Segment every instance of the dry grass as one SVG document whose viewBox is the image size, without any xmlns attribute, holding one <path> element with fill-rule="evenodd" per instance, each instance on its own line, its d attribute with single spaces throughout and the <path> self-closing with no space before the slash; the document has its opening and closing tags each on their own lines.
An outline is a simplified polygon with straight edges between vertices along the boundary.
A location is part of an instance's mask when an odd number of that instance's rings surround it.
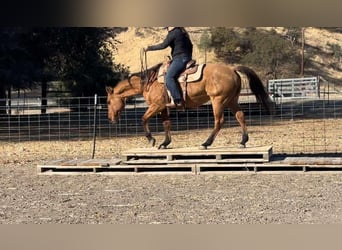
<svg viewBox="0 0 342 250">
<path fill-rule="evenodd" d="M 118 45 L 118 52 L 114 55 L 116 63 L 121 63 L 129 67 L 132 72 L 137 72 L 141 70 L 140 59 L 140 53 L 141 49 L 149 45 L 162 42 L 166 34 L 166 30 L 162 29 L 161 27 L 143 28 L 130 27 L 127 32 L 123 32 L 116 37 L 122 43 Z M 323 73 L 329 77 L 340 80 L 342 77 L 342 72 L 337 70 L 332 69 L 329 65 L 331 62 L 331 57 L 328 57 L 324 54 L 330 52 L 327 43 L 338 44 L 342 47 L 342 33 L 332 33 L 326 30 L 312 27 L 307 27 L 305 30 L 305 40 L 307 47 L 311 47 L 319 49 L 322 53 L 314 55 L 313 60 L 314 64 L 321 65 L 321 70 L 322 72 L 317 75 L 323 75 Z M 204 53 L 197 48 L 202 31 L 210 27 L 186 27 L 189 32 L 194 44 L 194 49 L 193 58 L 197 60 L 200 63 L 205 63 L 205 58 Z M 166 57 L 170 54 L 168 49 L 161 51 L 148 52 L 148 65 L 152 66 L 166 59 Z M 207 55 L 207 62 L 218 62 L 213 52 L 212 52 Z M 276 28 L 277 32 L 281 33 L 285 32 L 283 27 Z M 275 27 L 263 27 L 263 29 L 270 29 Z"/>
</svg>

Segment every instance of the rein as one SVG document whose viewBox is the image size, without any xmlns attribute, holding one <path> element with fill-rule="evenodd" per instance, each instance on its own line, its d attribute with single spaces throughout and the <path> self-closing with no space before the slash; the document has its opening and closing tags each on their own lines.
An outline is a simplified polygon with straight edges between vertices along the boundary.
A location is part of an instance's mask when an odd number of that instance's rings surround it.
<svg viewBox="0 0 342 250">
<path fill-rule="evenodd" d="M 131 77 L 134 76 L 139 76 L 139 74 L 140 74 L 140 87 L 142 91 L 145 87 L 147 91 L 152 83 L 157 80 L 158 75 L 158 71 L 162 64 L 161 62 L 150 69 L 148 69 L 147 64 L 147 53 L 146 53 L 143 48 L 140 52 L 140 56 L 141 70 L 139 73 L 135 73 L 129 76 L 128 78 L 128 82 L 132 87 L 131 81 Z"/>
<path fill-rule="evenodd" d="M 156 69 L 150 70 L 148 69 L 147 62 L 147 54 L 145 50 L 143 49 L 142 49 L 140 54 L 141 68 L 140 75 L 140 79 L 141 89 L 143 89 L 145 87 L 147 91 L 149 90 L 151 83 L 155 81 L 157 78 L 157 74 Z M 160 64 L 158 67 L 159 68 Z"/>
<path fill-rule="evenodd" d="M 141 72 L 140 70 L 141 77 L 141 81 L 143 82 L 147 82 L 148 80 L 148 74 L 147 59 L 147 55 L 146 51 L 143 50 L 145 49 L 141 49 L 140 57 L 141 67 Z"/>
</svg>

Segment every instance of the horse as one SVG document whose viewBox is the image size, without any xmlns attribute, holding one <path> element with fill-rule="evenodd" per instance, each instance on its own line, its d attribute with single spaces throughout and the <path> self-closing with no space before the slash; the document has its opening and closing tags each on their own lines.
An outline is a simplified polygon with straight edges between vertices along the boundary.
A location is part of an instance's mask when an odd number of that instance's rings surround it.
<svg viewBox="0 0 342 250">
<path fill-rule="evenodd" d="M 265 89 L 261 80 L 254 70 L 246 66 L 232 66 L 222 63 L 211 63 L 204 66 L 201 78 L 197 81 L 188 83 L 186 93 L 185 104 L 187 109 L 196 108 L 210 101 L 214 117 L 214 128 L 205 142 L 200 145 L 201 149 L 206 149 L 211 146 L 222 127 L 224 122 L 224 109 L 228 107 L 235 117 L 241 127 L 242 135 L 240 147 L 245 147 L 249 139 L 244 113 L 238 103 L 242 84 L 242 77 L 245 76 L 250 88 L 256 99 L 264 108 L 269 114 L 271 110 L 271 100 Z M 127 79 L 122 80 L 114 87 L 106 86 L 108 113 L 108 118 L 110 122 L 114 123 L 118 121 L 120 114 L 124 108 L 126 99 L 130 97 L 142 94 L 148 106 L 148 108 L 142 117 L 142 123 L 145 135 L 150 145 L 154 147 L 156 142 L 149 128 L 149 119 L 155 115 L 160 114 L 162 121 L 165 134 L 164 140 L 158 147 L 158 149 L 166 149 L 171 142 L 171 126 L 169 109 L 166 107 L 167 99 L 164 94 L 165 92 L 165 84 L 158 82 L 157 74 L 162 62 L 152 67 L 130 75 Z"/>
</svg>

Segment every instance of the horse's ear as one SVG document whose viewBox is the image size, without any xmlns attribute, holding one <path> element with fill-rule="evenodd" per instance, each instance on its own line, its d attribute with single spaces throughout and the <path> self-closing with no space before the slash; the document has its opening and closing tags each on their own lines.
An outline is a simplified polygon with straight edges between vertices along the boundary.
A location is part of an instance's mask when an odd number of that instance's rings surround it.
<svg viewBox="0 0 342 250">
<path fill-rule="evenodd" d="M 114 89 L 112 87 L 108 86 L 106 86 L 106 90 L 107 94 L 111 94 L 110 95 L 114 92 Z"/>
</svg>

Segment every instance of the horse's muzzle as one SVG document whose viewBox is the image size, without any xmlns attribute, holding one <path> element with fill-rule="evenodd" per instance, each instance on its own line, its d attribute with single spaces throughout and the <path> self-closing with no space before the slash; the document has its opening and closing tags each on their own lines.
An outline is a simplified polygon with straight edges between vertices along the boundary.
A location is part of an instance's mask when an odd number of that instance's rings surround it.
<svg viewBox="0 0 342 250">
<path fill-rule="evenodd" d="M 108 119 L 111 124 L 116 124 L 117 121 L 116 120 Z"/>
<path fill-rule="evenodd" d="M 111 124 L 116 124 L 118 121 L 120 114 L 120 112 L 116 112 L 113 116 L 108 116 L 108 119 Z"/>
</svg>

